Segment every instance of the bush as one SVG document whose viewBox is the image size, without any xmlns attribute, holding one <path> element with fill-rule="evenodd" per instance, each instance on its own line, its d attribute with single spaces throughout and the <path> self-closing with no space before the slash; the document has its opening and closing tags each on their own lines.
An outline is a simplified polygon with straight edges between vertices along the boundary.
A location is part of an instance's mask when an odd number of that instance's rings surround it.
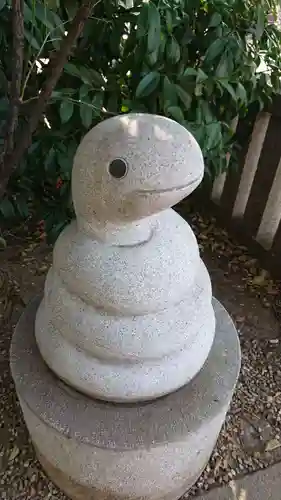
<svg viewBox="0 0 281 500">
<path fill-rule="evenodd" d="M 69 190 L 73 156 L 81 138 L 90 127 L 110 116 L 131 111 L 141 111 L 169 116 L 185 126 L 195 135 L 204 153 L 207 172 L 212 178 L 227 167 L 226 154 L 232 152 L 235 140 L 231 121 L 237 116 L 243 117 L 253 103 L 261 109 L 280 88 L 281 61 L 279 29 L 267 19 L 274 10 L 275 0 L 261 0 L 258 5 L 255 0 L 159 0 L 145 2 L 136 0 L 133 7 L 126 6 L 122 1 L 105 0 L 98 3 L 65 67 L 46 113 L 34 137 L 33 143 L 20 167 L 11 178 L 7 195 L 0 204 L 0 211 L 5 218 L 27 217 L 31 209 L 43 221 L 50 239 L 54 239 L 72 215 L 71 195 Z M 25 23 L 25 69 L 22 90 L 21 122 L 24 127 L 26 111 L 38 94 L 46 73 L 44 69 L 53 52 L 59 47 L 61 38 L 77 8 L 75 0 L 26 0 L 24 13 Z M 3 123 L 7 115 L 9 83 L 11 76 L 11 61 L 8 54 L 11 43 L 11 11 L 9 2 L 0 0 L 0 47 L 1 53 L 0 76 L 0 118 Z M 265 69 L 259 70 L 262 63 Z"/>
</svg>

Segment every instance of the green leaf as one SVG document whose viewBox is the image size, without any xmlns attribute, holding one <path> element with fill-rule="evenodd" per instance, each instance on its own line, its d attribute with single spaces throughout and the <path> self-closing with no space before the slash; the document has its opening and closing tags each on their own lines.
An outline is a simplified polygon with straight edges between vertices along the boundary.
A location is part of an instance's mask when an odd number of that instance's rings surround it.
<svg viewBox="0 0 281 500">
<path fill-rule="evenodd" d="M 149 95 L 158 87 L 160 80 L 160 73 L 156 71 L 153 71 L 145 75 L 139 83 L 136 90 L 136 96 L 137 98 L 144 97 Z"/>
<path fill-rule="evenodd" d="M 25 1 L 24 4 L 23 9 L 24 19 L 25 23 L 30 22 L 32 22 L 34 18 L 34 15 L 32 11 L 26 3 Z"/>
<path fill-rule="evenodd" d="M 63 88 L 52 92 L 51 98 L 55 101 L 56 100 L 63 100 L 63 98 L 70 96 L 76 93 L 77 91 L 77 89 L 65 88 Z"/>
<path fill-rule="evenodd" d="M 206 141 L 204 146 L 207 151 L 213 149 L 218 145 L 221 140 L 221 126 L 219 122 L 214 122 L 210 124 L 207 124 L 205 128 L 206 132 Z"/>
<path fill-rule="evenodd" d="M 219 83 L 224 89 L 228 91 L 229 95 L 230 94 L 234 101 L 238 100 L 237 99 L 237 96 L 235 91 L 232 85 L 228 82 L 224 80 L 220 80 Z"/>
<path fill-rule="evenodd" d="M 91 87 L 92 81 L 92 80 L 90 72 L 88 69 L 88 68 L 83 67 L 79 67 L 78 70 L 80 79 L 86 84 L 90 85 Z"/>
<path fill-rule="evenodd" d="M 199 99 L 195 102 L 197 102 L 196 115 L 196 125 L 200 125 L 200 124 L 204 123 L 205 119 L 204 121 L 203 114 L 202 101 L 203 100 Z"/>
<path fill-rule="evenodd" d="M 40 50 L 40 46 L 38 42 L 34 36 L 32 36 L 32 35 L 29 31 L 25 29 L 24 32 L 25 37 L 31 46 L 38 51 Z"/>
<path fill-rule="evenodd" d="M 257 7 L 258 9 L 258 17 L 256 26 L 255 33 L 257 40 L 260 40 L 263 34 L 265 26 L 265 13 L 263 4 L 262 4 Z"/>
<path fill-rule="evenodd" d="M 193 68 L 186 68 L 182 76 L 186 77 L 189 76 L 197 76 L 197 70 Z"/>
<path fill-rule="evenodd" d="M 194 93 L 196 97 L 200 97 L 202 94 L 203 87 L 202 83 L 197 83 L 195 88 Z"/>
<path fill-rule="evenodd" d="M 158 58 L 158 48 L 157 50 L 151 53 L 147 54 L 147 62 L 151 68 L 152 67 L 155 66 L 157 62 Z"/>
<path fill-rule="evenodd" d="M 68 63 L 64 65 L 64 68 L 65 72 L 73 76 L 78 78 L 84 82 L 84 83 L 89 85 L 92 86 L 92 82 L 93 80 L 91 74 L 92 72 L 88 68 L 76 66 L 72 63 Z M 95 72 L 96 73 L 98 74 L 99 73 Z"/>
<path fill-rule="evenodd" d="M 53 19 L 54 25 L 55 23 L 57 29 L 56 32 L 59 31 L 64 35 L 66 30 L 66 28 L 65 24 L 61 18 L 52 10 L 49 10 L 49 20 L 52 21 Z"/>
<path fill-rule="evenodd" d="M 14 202 L 16 210 L 22 218 L 27 218 L 29 214 L 29 209 L 28 204 L 26 199 L 22 197 L 17 197 Z"/>
<path fill-rule="evenodd" d="M 205 54 L 204 61 L 204 62 L 208 62 L 210 63 L 214 61 L 214 59 L 220 55 L 221 55 L 224 50 L 226 43 L 225 39 L 218 38 L 210 45 Z"/>
<path fill-rule="evenodd" d="M 182 124 L 185 122 L 183 113 L 179 106 L 172 106 L 167 109 L 167 113 L 176 121 Z"/>
<path fill-rule="evenodd" d="M 61 151 L 57 151 L 56 155 L 57 161 L 60 167 L 60 171 L 63 175 L 68 173 L 71 171 L 72 167 L 72 160 L 68 155 L 66 152 Z"/>
<path fill-rule="evenodd" d="M 187 125 L 187 129 L 192 133 L 197 141 L 200 144 L 201 148 L 204 141 L 205 133 L 205 125 L 200 124 L 200 125 L 197 124 L 193 122 L 189 122 Z"/>
<path fill-rule="evenodd" d="M 80 115 L 83 126 L 87 129 L 91 126 L 92 121 L 93 117 L 93 112 L 92 105 L 90 101 L 89 96 L 85 96 L 84 100 L 80 104 Z"/>
<path fill-rule="evenodd" d="M 4 8 L 6 4 L 6 0 L 0 0 L 0 11 Z"/>
<path fill-rule="evenodd" d="M 80 79 L 81 80 L 86 84 L 87 84 L 91 87 L 92 87 L 94 82 L 98 87 L 103 86 L 105 82 L 102 76 L 95 70 L 91 68 L 87 68 L 83 66 L 76 66 L 72 63 L 68 63 L 64 65 L 64 70 L 69 74 Z"/>
<path fill-rule="evenodd" d="M 165 76 L 163 82 L 163 91 L 164 109 L 166 110 L 168 107 L 173 106 L 177 106 L 178 102 L 178 97 L 176 89 L 176 87 L 170 80 L 167 76 Z"/>
<path fill-rule="evenodd" d="M 46 7 L 41 4 L 42 3 L 36 2 L 35 5 L 35 14 L 36 18 L 40 21 L 51 31 L 55 28 L 54 22 L 51 22 L 48 16 L 49 13 Z"/>
<path fill-rule="evenodd" d="M 220 79 L 221 78 L 226 78 L 228 77 L 230 73 L 229 69 L 228 58 L 226 53 L 224 53 L 220 61 L 215 73 L 216 77 Z"/>
<path fill-rule="evenodd" d="M 56 152 L 53 146 L 51 148 L 48 152 L 46 158 L 45 156 L 44 168 L 46 172 L 50 169 L 52 169 L 53 170 L 56 166 L 55 158 L 56 156 Z"/>
<path fill-rule="evenodd" d="M 201 100 L 199 104 L 201 109 L 203 121 L 207 124 L 211 123 L 212 122 L 216 119 L 215 118 L 212 113 L 209 104 L 205 100 Z"/>
<path fill-rule="evenodd" d="M 180 59 L 181 54 L 180 47 L 177 41 L 174 37 L 170 37 L 166 45 L 166 49 L 167 57 L 172 63 L 172 64 L 176 64 Z"/>
<path fill-rule="evenodd" d="M 239 82 L 238 81 L 236 92 L 237 97 L 241 102 L 246 104 L 248 100 L 247 95 L 247 93 L 245 87 Z"/>
<path fill-rule="evenodd" d="M 222 19 L 222 15 L 216 12 L 212 16 L 209 24 L 209 28 L 214 28 L 218 26 L 221 23 Z"/>
<path fill-rule="evenodd" d="M 88 84 L 84 84 L 80 87 L 79 92 L 79 99 L 82 100 L 83 100 L 83 98 L 87 95 L 88 95 L 89 92 L 91 88 Z"/>
<path fill-rule="evenodd" d="M 209 98 L 213 96 L 213 95 L 215 84 L 213 79 L 211 79 L 207 78 L 209 79 L 205 81 L 204 86 L 204 90 L 206 94 L 206 97 Z"/>
<path fill-rule="evenodd" d="M 148 3 L 143 3 L 139 14 L 138 17 L 137 29 L 136 36 L 138 40 L 146 35 L 148 31 Z"/>
<path fill-rule="evenodd" d="M 40 145 L 41 141 L 39 140 L 37 141 L 32 143 L 28 150 L 28 155 L 30 155 L 30 156 L 40 148 Z"/>
<path fill-rule="evenodd" d="M 87 74 L 90 75 L 90 80 L 88 80 L 88 82 L 91 86 L 93 83 L 97 86 L 100 87 L 104 86 L 106 82 L 105 81 L 103 76 L 97 71 L 91 68 L 87 69 Z M 86 78 L 86 73 L 85 75 L 85 80 Z M 85 83 L 87 83 L 86 81 Z M 82 71 L 83 73 L 83 70 Z"/>
<path fill-rule="evenodd" d="M 72 115 L 74 110 L 74 106 L 72 101 L 64 100 L 61 102 L 60 109 L 60 114 L 61 122 L 63 123 L 67 123 L 70 119 Z"/>
<path fill-rule="evenodd" d="M 166 11 L 166 24 L 168 33 L 171 33 L 173 29 L 173 19 L 171 11 L 168 8 Z"/>
<path fill-rule="evenodd" d="M 9 199 L 5 198 L 0 202 L 0 212 L 6 220 L 14 217 L 15 215 L 15 210 L 13 205 Z"/>
<path fill-rule="evenodd" d="M 167 39 L 166 35 L 162 33 L 161 35 L 160 44 L 158 52 L 159 55 L 157 56 L 159 57 L 163 56 L 165 51 L 167 40 Z"/>
<path fill-rule="evenodd" d="M 208 75 L 206 75 L 206 73 L 199 68 L 198 69 L 196 81 L 196 84 L 202 83 L 204 81 L 208 79 Z"/>
<path fill-rule="evenodd" d="M 160 14 L 157 8 L 153 2 L 148 2 L 148 30 L 147 47 L 149 53 L 153 52 L 159 48 L 161 35 L 161 21 Z"/>
<path fill-rule="evenodd" d="M 186 111 L 187 110 L 190 108 L 192 101 L 192 97 L 183 89 L 179 85 L 175 85 L 178 96 L 181 101 L 185 107 Z"/>
</svg>

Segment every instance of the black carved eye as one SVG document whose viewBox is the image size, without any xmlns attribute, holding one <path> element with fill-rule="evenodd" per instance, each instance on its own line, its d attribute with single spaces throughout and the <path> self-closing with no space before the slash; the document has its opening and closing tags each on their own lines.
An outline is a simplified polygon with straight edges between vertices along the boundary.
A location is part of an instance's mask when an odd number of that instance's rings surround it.
<svg viewBox="0 0 281 500">
<path fill-rule="evenodd" d="M 128 168 L 127 164 L 124 159 L 116 158 L 118 159 L 114 159 L 109 165 L 109 172 L 114 178 L 119 179 L 124 178 L 127 173 Z"/>
</svg>

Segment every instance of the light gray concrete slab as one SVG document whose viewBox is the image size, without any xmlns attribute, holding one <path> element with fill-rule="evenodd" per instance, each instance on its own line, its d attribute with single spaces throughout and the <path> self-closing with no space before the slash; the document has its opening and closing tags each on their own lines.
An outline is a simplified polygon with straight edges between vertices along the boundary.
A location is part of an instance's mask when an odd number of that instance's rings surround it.
<svg viewBox="0 0 281 500">
<path fill-rule="evenodd" d="M 280 463 L 269 468 L 247 476 L 238 480 L 230 482 L 229 486 L 214 489 L 210 493 L 197 497 L 196 500 L 281 500 L 281 463 Z"/>
</svg>

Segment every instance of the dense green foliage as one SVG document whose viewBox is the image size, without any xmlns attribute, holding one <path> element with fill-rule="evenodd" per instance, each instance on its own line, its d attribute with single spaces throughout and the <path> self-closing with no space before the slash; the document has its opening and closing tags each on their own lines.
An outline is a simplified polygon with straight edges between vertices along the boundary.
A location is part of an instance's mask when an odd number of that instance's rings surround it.
<svg viewBox="0 0 281 500">
<path fill-rule="evenodd" d="M 227 153 L 232 152 L 233 140 L 232 121 L 237 115 L 244 116 L 253 102 L 262 107 L 279 88 L 281 70 L 280 33 L 277 27 L 268 21 L 268 14 L 274 10 L 274 0 L 190 0 L 156 0 L 145 3 L 141 0 L 136 0 L 132 8 L 117 0 L 105 0 L 98 3 L 66 65 L 49 107 L 34 138 L 33 144 L 17 172 L 10 181 L 8 194 L 0 203 L 0 211 L 4 217 L 17 216 L 27 217 L 31 206 L 39 219 L 44 219 L 49 237 L 54 239 L 72 213 L 69 185 L 73 156 L 81 138 L 87 130 L 100 120 L 119 113 L 138 111 L 163 114 L 176 120 L 193 132 L 202 147 L 206 162 L 206 171 L 213 176 L 227 167 Z M 25 123 L 25 112 L 38 94 L 45 74 L 44 67 L 54 51 L 59 47 L 61 38 L 77 8 L 76 1 L 70 0 L 25 0 L 25 65 L 22 93 L 21 125 Z M 11 75 L 11 13 L 9 1 L 0 0 L 0 118 L 3 123 L 7 115 L 9 83 Z M 258 70 L 262 61 L 267 69 L 262 72 Z"/>
</svg>

